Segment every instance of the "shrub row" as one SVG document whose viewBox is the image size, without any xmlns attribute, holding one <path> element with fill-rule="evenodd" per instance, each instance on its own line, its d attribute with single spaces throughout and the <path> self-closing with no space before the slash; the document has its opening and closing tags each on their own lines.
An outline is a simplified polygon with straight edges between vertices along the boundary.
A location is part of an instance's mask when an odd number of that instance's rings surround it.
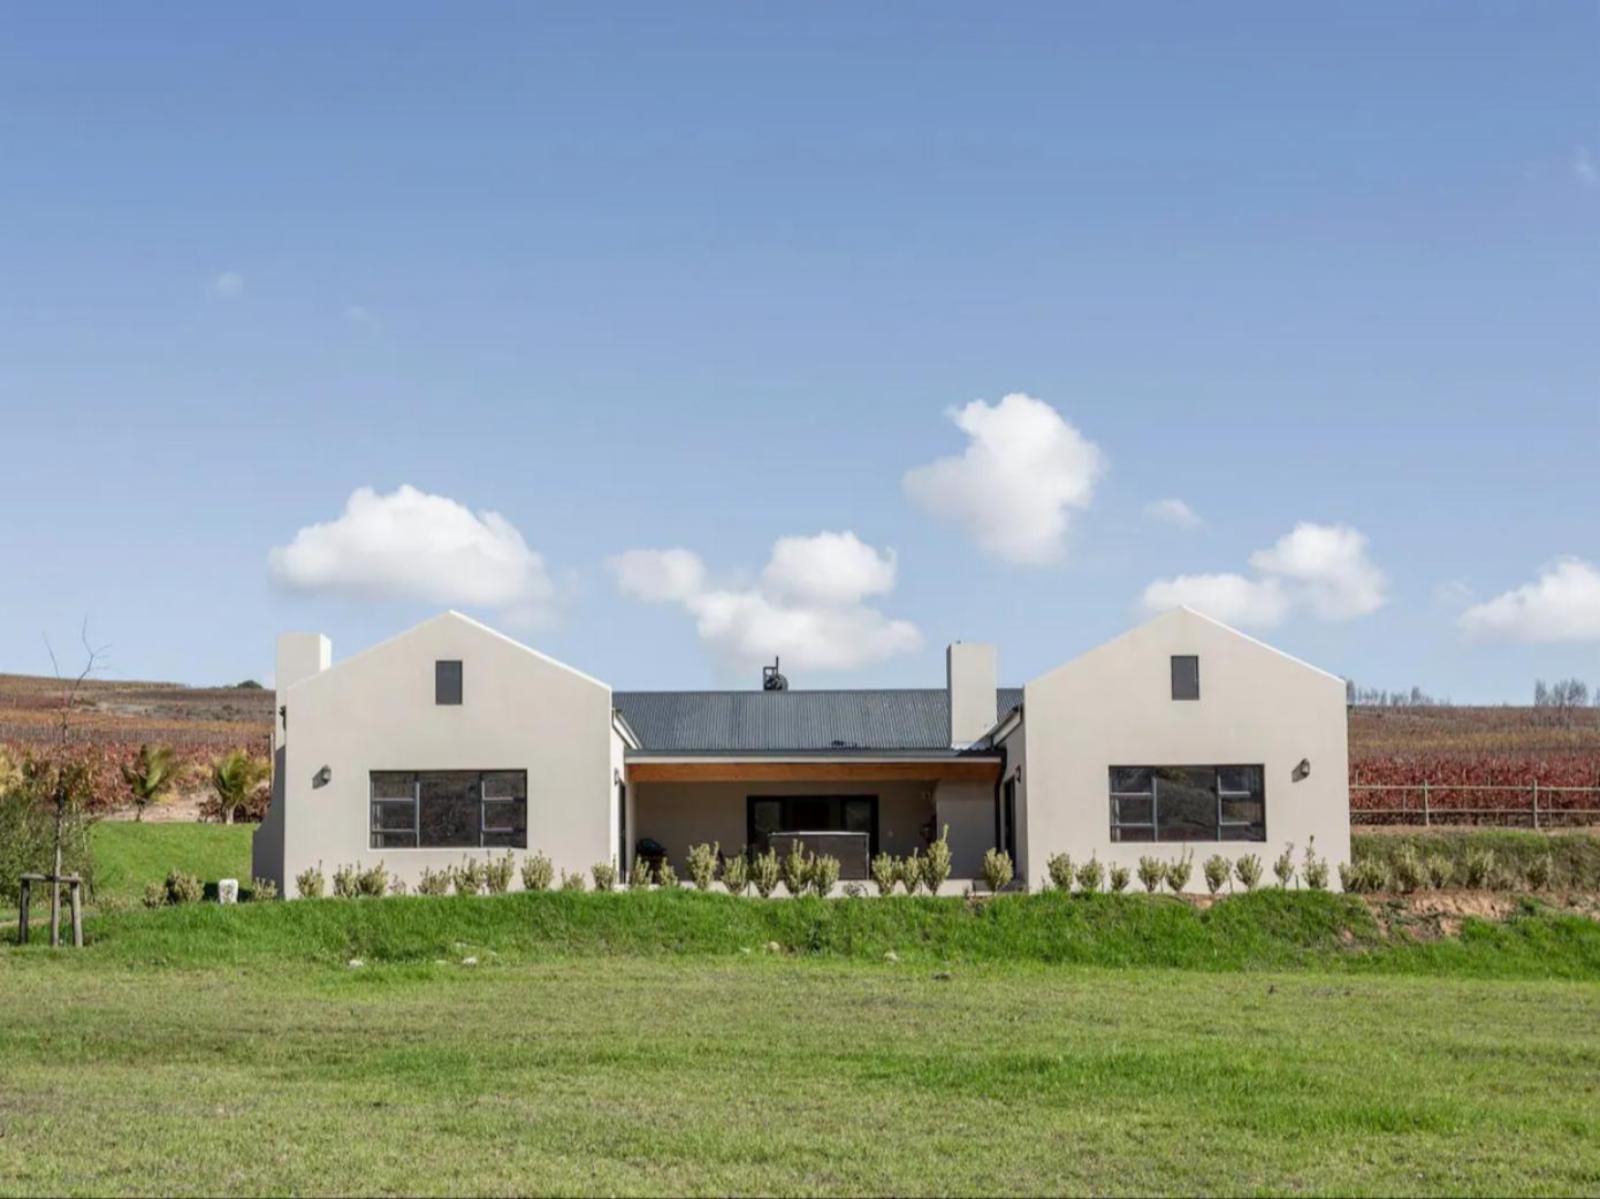
<svg viewBox="0 0 1600 1199">
<path fill-rule="evenodd" d="M 1337 866 L 1342 887 L 1353 892 L 1413 891 L 1448 888 L 1530 890 L 1582 885 L 1589 868 L 1600 887 L 1600 852 L 1589 837 L 1543 837 L 1537 834 L 1457 834 L 1420 839 L 1380 836 L 1356 837 L 1354 862 Z M 797 841 L 782 857 L 774 850 L 723 857 L 718 843 L 700 843 L 689 848 L 685 867 L 694 889 L 708 891 L 718 881 L 732 894 L 829 895 L 838 883 L 840 864 L 832 855 L 810 853 Z M 1135 871 L 1119 863 L 1103 864 L 1094 856 L 1077 864 L 1066 854 L 1053 855 L 1045 864 L 1050 890 L 1123 893 L 1135 877 L 1147 893 L 1188 891 L 1195 867 L 1191 849 L 1174 858 L 1141 856 Z M 870 863 L 871 880 L 880 895 L 936 893 L 951 874 L 948 828 L 926 851 L 899 857 L 880 852 Z M 480 863 L 469 856 L 457 866 L 423 870 L 414 890 L 421 895 L 474 895 L 507 893 L 517 870 L 512 853 Z M 611 891 L 618 881 L 615 863 L 597 863 L 588 874 L 556 872 L 548 856 L 534 852 L 523 860 L 520 873 L 524 891 L 583 890 Z M 1211 896 L 1226 890 L 1255 891 L 1268 872 L 1261 858 L 1249 853 L 1234 861 L 1215 853 L 1200 863 L 1200 877 Z M 1270 864 L 1280 889 L 1327 890 L 1332 867 L 1314 851 L 1314 839 L 1297 858 L 1290 844 Z M 340 866 L 332 875 L 332 895 L 343 899 L 405 893 L 407 887 L 380 863 L 368 867 Z M 681 885 L 670 861 L 652 866 L 639 858 L 628 884 L 633 891 Z M 987 851 L 981 868 L 987 890 L 998 893 L 1013 881 L 1014 866 L 1004 849 Z M 178 874 L 147 889 L 146 904 L 183 903 L 190 889 Z M 317 898 L 328 892 L 321 864 L 296 876 L 298 895 Z M 270 882 L 255 880 L 254 898 L 274 898 Z"/>
<path fill-rule="evenodd" d="M 1424 854 L 1414 845 L 1404 844 L 1389 856 L 1365 856 L 1348 867 L 1341 866 L 1341 881 L 1347 891 L 1412 893 L 1423 890 L 1443 890 L 1455 888 L 1500 891 L 1542 891 L 1552 886 L 1556 872 L 1554 856 L 1548 852 L 1513 863 L 1500 860 L 1492 848 L 1482 846 L 1469 849 L 1460 860 L 1439 852 Z"/>
<path fill-rule="evenodd" d="M 190 873 L 174 869 L 169 871 L 164 881 L 150 883 L 145 886 L 142 897 L 143 906 L 149 908 L 198 903 L 204 898 L 205 885 L 201 879 Z M 272 880 L 257 878 L 252 880 L 250 890 L 241 892 L 240 898 L 244 900 L 269 901 L 277 897 L 277 886 Z"/>
<path fill-rule="evenodd" d="M 1065 853 L 1051 856 L 1046 863 L 1049 888 L 1063 892 L 1079 891 L 1092 893 L 1104 890 L 1119 894 L 1129 887 L 1131 871 L 1119 862 L 1106 867 L 1093 855 L 1086 862 L 1076 863 Z M 1226 885 L 1231 889 L 1235 881 L 1247 892 L 1257 889 L 1263 877 L 1263 863 L 1257 855 L 1247 854 L 1234 861 L 1215 853 L 1202 862 L 1201 874 L 1209 893 L 1214 896 Z M 1146 892 L 1155 893 L 1165 888 L 1175 895 L 1187 892 L 1193 871 L 1193 852 L 1187 849 L 1178 858 L 1168 861 L 1152 855 L 1140 856 L 1136 874 Z M 1281 888 L 1287 889 L 1302 881 L 1309 890 L 1326 891 L 1329 881 L 1329 866 L 1308 843 L 1298 867 L 1291 844 L 1273 862 L 1273 870 Z"/>
<path fill-rule="evenodd" d="M 1579 832 L 1549 834 L 1527 830 L 1491 829 L 1453 829 L 1403 834 L 1357 833 L 1352 838 L 1352 868 L 1359 882 L 1370 881 L 1373 889 L 1398 889 L 1398 876 L 1415 877 L 1414 864 L 1420 862 L 1431 887 L 1434 876 L 1447 880 L 1438 885 L 1499 887 L 1503 889 L 1546 888 L 1600 890 L 1600 836 Z M 1482 881 L 1469 885 L 1468 877 Z"/>
</svg>

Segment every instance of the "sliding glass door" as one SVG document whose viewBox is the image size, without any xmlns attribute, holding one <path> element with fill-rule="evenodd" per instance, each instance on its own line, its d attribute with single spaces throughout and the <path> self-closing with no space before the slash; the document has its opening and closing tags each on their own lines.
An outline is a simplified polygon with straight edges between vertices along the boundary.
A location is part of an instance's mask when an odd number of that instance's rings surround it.
<svg viewBox="0 0 1600 1199">
<path fill-rule="evenodd" d="M 866 833 L 869 838 L 869 855 L 878 853 L 878 797 L 874 795 L 847 795 L 843 796 L 748 796 L 747 801 L 747 843 L 751 852 L 765 852 L 774 833 L 835 832 Z"/>
</svg>

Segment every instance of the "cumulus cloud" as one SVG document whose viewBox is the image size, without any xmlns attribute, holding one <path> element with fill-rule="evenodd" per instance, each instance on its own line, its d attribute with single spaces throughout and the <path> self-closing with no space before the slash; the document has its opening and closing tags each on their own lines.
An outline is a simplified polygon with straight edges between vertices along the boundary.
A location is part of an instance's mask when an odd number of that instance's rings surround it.
<svg viewBox="0 0 1600 1199">
<path fill-rule="evenodd" d="M 385 496 L 366 486 L 353 492 L 338 519 L 301 528 L 288 545 L 271 549 L 268 568 L 274 581 L 290 590 L 340 594 L 366 598 L 404 598 L 446 604 L 496 609 L 517 623 L 535 622 L 552 614 L 555 590 L 541 556 L 527 545 L 521 533 L 498 512 L 475 513 L 457 501 L 404 485 Z"/>
<path fill-rule="evenodd" d="M 236 297 L 244 291 L 245 283 L 241 275 L 232 271 L 224 271 L 215 276 L 208 287 L 213 296 L 224 299 Z"/>
<path fill-rule="evenodd" d="M 1566 557 L 1546 567 L 1536 580 L 1466 609 L 1459 618 L 1459 627 L 1470 635 L 1487 639 L 1504 639 L 1528 642 L 1567 642 L 1600 641 L 1600 569 L 1580 559 Z"/>
<path fill-rule="evenodd" d="M 1290 608 L 1289 598 L 1278 581 L 1273 579 L 1252 579 L 1236 573 L 1185 575 L 1153 582 L 1143 592 L 1143 605 L 1148 611 L 1157 612 L 1181 606 L 1191 607 L 1226 623 L 1247 627 L 1272 627 L 1282 622 Z"/>
<path fill-rule="evenodd" d="M 887 617 L 865 600 L 892 590 L 897 566 L 892 551 L 877 551 L 850 532 L 823 532 L 811 537 L 783 537 L 774 544 L 769 560 L 753 586 L 714 581 L 700 556 L 686 549 L 632 550 L 608 560 L 621 591 L 643 601 L 678 603 L 694 618 L 701 643 L 731 665 L 743 667 L 781 657 L 787 667 L 802 670 L 846 670 L 920 649 L 922 635 L 911 622 Z"/>
<path fill-rule="evenodd" d="M 1197 513 L 1184 500 L 1177 498 L 1169 498 L 1147 503 L 1145 510 L 1147 515 L 1182 528 L 1194 528 L 1200 526 L 1202 522 Z"/>
<path fill-rule="evenodd" d="M 1367 556 L 1367 537 L 1349 526 L 1326 526 L 1303 521 L 1270 548 L 1251 554 L 1250 564 L 1265 576 L 1279 578 L 1296 587 L 1299 599 L 1320 619 L 1332 621 L 1346 620 L 1373 613 L 1386 602 L 1384 576 Z"/>
<path fill-rule="evenodd" d="M 633 550 L 611 557 L 609 564 L 621 589 L 627 594 L 647 602 L 685 602 L 705 589 L 707 572 L 703 562 L 697 555 L 686 549 L 676 548 L 665 550 Z"/>
<path fill-rule="evenodd" d="M 1370 614 L 1386 603 L 1386 578 L 1368 557 L 1366 537 L 1353 528 L 1302 522 L 1270 547 L 1253 553 L 1249 560 L 1256 577 L 1233 573 L 1186 575 L 1151 582 L 1143 592 L 1142 603 L 1147 612 L 1187 605 L 1225 622 L 1246 627 L 1270 628 L 1282 623 L 1293 611 L 1302 610 L 1321 620 L 1342 621 Z"/>
<path fill-rule="evenodd" d="M 1040 566 L 1062 557 L 1071 509 L 1086 507 L 1106 466 L 1103 453 L 1047 403 L 1021 393 L 1011 393 L 994 406 L 978 399 L 947 414 L 970 440 L 961 456 L 941 459 L 906 472 L 902 483 L 909 498 L 927 510 L 962 527 L 984 551 L 1007 562 Z"/>
<path fill-rule="evenodd" d="M 886 593 L 894 587 L 897 562 L 893 551 L 880 552 L 860 541 L 852 532 L 823 532 L 811 537 L 792 536 L 780 538 L 774 545 L 769 562 L 761 575 L 764 588 L 775 595 L 802 603 L 850 604 L 870 595 Z"/>
</svg>

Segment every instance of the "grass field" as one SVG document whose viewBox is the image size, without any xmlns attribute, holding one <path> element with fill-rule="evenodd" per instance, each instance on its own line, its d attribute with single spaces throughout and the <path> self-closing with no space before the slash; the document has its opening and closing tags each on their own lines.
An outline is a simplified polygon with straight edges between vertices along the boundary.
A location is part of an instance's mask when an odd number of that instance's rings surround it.
<svg viewBox="0 0 1600 1199">
<path fill-rule="evenodd" d="M 1267 890 L 1200 909 L 1167 897 L 1034 895 L 973 904 L 947 899 L 757 901 L 691 893 L 420 898 L 92 910 L 84 951 L 0 946 L 0 1194 L 77 1193 L 1094 1193 L 1593 1194 L 1600 1190 L 1600 923 L 1527 904 L 1505 922 L 1466 920 L 1459 936 L 1420 940 L 1378 922 L 1360 898 Z M 100 826 L 95 848 L 116 895 L 133 895 L 174 864 L 210 879 L 240 870 L 241 829 Z"/>
<path fill-rule="evenodd" d="M 1600 1185 L 1600 992 L 1593 984 L 1474 982 L 1435 978 L 978 965 L 939 971 L 917 964 L 737 955 L 687 959 L 583 956 L 461 966 L 461 959 L 348 968 L 150 969 L 13 951 L 0 957 L 0 1191 L 7 1193 L 1053 1193 L 1593 1193 Z"/>
<path fill-rule="evenodd" d="M 99 822 L 90 831 L 95 861 L 96 900 L 138 901 L 147 883 L 163 880 L 170 869 L 180 868 L 209 882 L 226 877 L 238 878 L 246 886 L 250 885 L 251 839 L 255 826 L 190 823 L 147 824 L 130 822 Z"/>
</svg>

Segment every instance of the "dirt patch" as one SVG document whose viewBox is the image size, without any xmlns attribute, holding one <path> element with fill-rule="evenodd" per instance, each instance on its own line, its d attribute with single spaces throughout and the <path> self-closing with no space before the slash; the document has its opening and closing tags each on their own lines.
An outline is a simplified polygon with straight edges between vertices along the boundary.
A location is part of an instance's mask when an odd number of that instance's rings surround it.
<svg viewBox="0 0 1600 1199">
<path fill-rule="evenodd" d="M 1502 892 L 1458 890 L 1420 892 L 1408 895 L 1367 895 L 1363 896 L 1381 932 L 1388 936 L 1426 941 L 1458 936 L 1468 918 L 1503 923 L 1518 910 L 1526 896 Z M 1537 896 L 1539 903 L 1557 911 L 1600 921 L 1600 895 L 1576 892 L 1544 892 Z"/>
</svg>

